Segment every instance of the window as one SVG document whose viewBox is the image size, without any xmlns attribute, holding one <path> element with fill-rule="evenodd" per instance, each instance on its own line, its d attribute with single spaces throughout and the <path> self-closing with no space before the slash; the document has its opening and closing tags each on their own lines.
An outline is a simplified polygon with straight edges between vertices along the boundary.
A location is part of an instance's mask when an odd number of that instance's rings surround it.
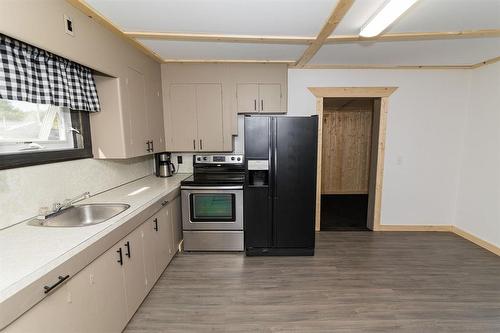
<svg viewBox="0 0 500 333">
<path fill-rule="evenodd" d="M 0 99 L 0 169 L 12 168 L 16 167 L 75 159 L 92 157 L 90 136 L 89 113 L 72 110 L 68 108 L 50 105 Z"/>
</svg>

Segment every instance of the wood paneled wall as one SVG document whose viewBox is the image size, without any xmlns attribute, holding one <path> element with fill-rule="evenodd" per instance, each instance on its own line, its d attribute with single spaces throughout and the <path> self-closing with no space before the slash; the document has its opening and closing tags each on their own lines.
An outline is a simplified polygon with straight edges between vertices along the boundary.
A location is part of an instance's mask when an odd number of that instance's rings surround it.
<svg viewBox="0 0 500 333">
<path fill-rule="evenodd" d="M 371 147 L 373 108 L 373 99 L 324 98 L 322 150 L 322 194 L 368 194 Z"/>
</svg>

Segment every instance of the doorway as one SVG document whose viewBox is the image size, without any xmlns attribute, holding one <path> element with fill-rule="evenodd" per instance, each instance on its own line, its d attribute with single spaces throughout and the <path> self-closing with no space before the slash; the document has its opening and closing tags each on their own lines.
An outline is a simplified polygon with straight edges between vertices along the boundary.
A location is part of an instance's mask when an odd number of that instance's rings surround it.
<svg viewBox="0 0 500 333">
<path fill-rule="evenodd" d="M 367 206 L 366 213 L 366 228 L 370 230 L 381 230 L 380 224 L 382 191 L 385 147 L 385 138 L 389 96 L 397 90 L 397 87 L 309 87 L 310 92 L 316 97 L 316 111 L 320 120 L 318 128 L 317 174 L 316 211 L 316 231 L 320 231 L 321 224 L 322 208 L 322 178 L 323 140 L 324 104 L 328 107 L 336 107 L 344 105 L 347 100 L 355 100 L 359 102 L 352 101 L 350 105 L 362 104 L 370 99 L 372 106 L 371 114 L 371 126 L 367 125 L 371 130 L 369 149 L 368 186 L 367 194 L 364 200 L 357 203 L 352 203 L 353 207 L 359 205 L 363 207 Z M 353 193 L 349 194 L 346 193 L 337 195 L 362 195 Z M 360 209 L 353 208 L 356 212 L 360 213 Z M 361 212 L 366 211 L 362 207 Z M 360 124 L 359 128 L 364 128 Z M 335 213 L 338 215 L 344 213 Z"/>
<path fill-rule="evenodd" d="M 320 231 L 364 231 L 369 230 L 367 226 L 368 210 L 369 182 L 371 159 L 371 145 L 372 141 L 374 98 L 323 98 L 322 137 L 321 214 Z"/>
</svg>

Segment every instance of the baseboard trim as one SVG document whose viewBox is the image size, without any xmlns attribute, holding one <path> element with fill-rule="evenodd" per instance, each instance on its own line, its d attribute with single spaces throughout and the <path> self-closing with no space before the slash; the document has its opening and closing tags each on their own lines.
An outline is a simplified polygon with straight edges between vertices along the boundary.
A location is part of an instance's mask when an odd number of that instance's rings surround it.
<svg viewBox="0 0 500 333">
<path fill-rule="evenodd" d="M 422 231 L 445 232 L 452 232 L 452 225 L 380 225 L 373 231 L 413 231 L 418 232 Z"/>
<path fill-rule="evenodd" d="M 379 225 L 373 231 L 412 232 L 450 232 L 455 234 L 485 249 L 499 256 L 500 256 L 500 247 L 483 240 L 476 236 L 455 226 L 451 225 Z"/>
<path fill-rule="evenodd" d="M 455 226 L 452 226 L 452 228 L 451 232 L 452 232 L 461 237 L 497 255 L 498 256 L 500 256 L 500 247 L 483 240 L 476 236 Z"/>
</svg>

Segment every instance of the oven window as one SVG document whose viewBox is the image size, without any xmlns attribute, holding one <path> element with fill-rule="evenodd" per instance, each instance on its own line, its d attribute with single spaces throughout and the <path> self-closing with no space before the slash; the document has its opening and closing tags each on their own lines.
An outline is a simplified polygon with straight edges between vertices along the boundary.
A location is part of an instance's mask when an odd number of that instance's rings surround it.
<svg viewBox="0 0 500 333">
<path fill-rule="evenodd" d="M 235 222 L 235 194 L 217 193 L 194 193 L 190 195 L 191 207 L 191 222 L 211 222 L 218 221 Z"/>
</svg>

